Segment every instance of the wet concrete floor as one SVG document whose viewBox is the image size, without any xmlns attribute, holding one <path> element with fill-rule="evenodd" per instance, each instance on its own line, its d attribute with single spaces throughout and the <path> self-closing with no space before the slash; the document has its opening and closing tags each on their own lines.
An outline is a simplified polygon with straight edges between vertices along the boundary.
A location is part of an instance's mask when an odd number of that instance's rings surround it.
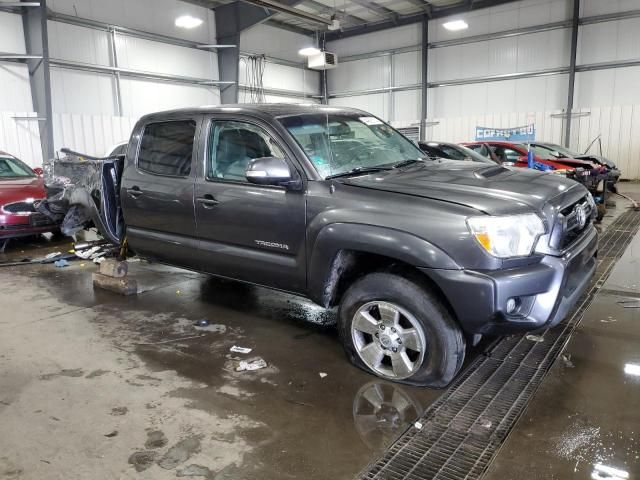
<svg viewBox="0 0 640 480">
<path fill-rule="evenodd" d="M 132 263 L 129 269 L 139 282 L 141 293 L 131 298 L 93 289 L 90 273 L 98 267 L 87 261 L 75 261 L 62 270 L 51 265 L 27 265 L 0 269 L 0 479 L 160 479 L 182 477 L 218 479 L 350 479 L 400 435 L 443 391 L 415 388 L 383 382 L 347 363 L 333 326 L 335 314 L 297 297 L 146 262 Z M 38 256 L 70 248 L 69 240 L 41 240 L 12 243 L 0 261 Z M 237 372 L 241 360 L 264 359 L 268 366 L 262 370 Z M 233 345 L 253 349 L 248 355 L 229 352 Z M 518 445 L 513 458 L 531 451 L 531 445 Z M 563 396 L 556 390 L 548 401 L 557 406 Z M 628 343 L 637 339 L 627 331 L 619 331 Z M 581 376 L 588 379 L 592 369 L 583 369 Z M 205 328 L 196 326 L 203 318 L 209 323 Z M 481 344 L 468 358 L 483 349 Z M 493 478 L 515 478 L 509 474 Z"/>
<path fill-rule="evenodd" d="M 521 418 L 496 457 L 485 478 L 491 480 L 514 478 L 539 479 L 596 479 L 621 480 L 640 478 L 640 234 L 637 234 L 602 287 L 569 341 Z M 635 184 L 625 187 L 635 199 L 640 200 L 640 188 Z"/>
<path fill-rule="evenodd" d="M 143 291 L 137 297 L 124 297 L 93 289 L 90 272 L 98 268 L 90 262 L 76 261 L 64 269 L 44 264 L 1 268 L 0 273 L 0 304 L 5 311 L 0 315 L 0 479 L 85 478 L 168 478 L 199 473 L 215 479 L 351 478 L 409 425 L 442 392 L 389 384 L 355 368 L 347 362 L 332 324 L 335 313 L 293 296 L 145 262 L 134 263 L 129 267 Z M 39 241 L 32 247 L 17 243 L 4 260 L 68 249 L 71 244 Z M 255 371 L 235 372 L 240 361 L 259 358 L 266 360 L 267 368 Z M 253 349 L 248 355 L 228 351 L 234 345 Z M 203 318 L 210 323 L 206 328 L 195 326 Z M 150 437 L 166 439 L 154 443 Z"/>
</svg>

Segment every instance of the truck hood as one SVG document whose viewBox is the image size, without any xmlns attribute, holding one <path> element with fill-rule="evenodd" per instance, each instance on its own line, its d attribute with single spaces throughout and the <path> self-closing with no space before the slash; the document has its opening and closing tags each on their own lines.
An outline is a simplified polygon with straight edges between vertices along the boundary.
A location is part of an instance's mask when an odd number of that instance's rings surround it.
<svg viewBox="0 0 640 480">
<path fill-rule="evenodd" d="M 477 164 L 470 162 L 438 160 L 413 165 L 405 168 L 342 179 L 343 183 L 352 186 L 421 197 L 466 206 L 491 215 L 501 215 L 536 211 L 541 212 L 544 205 L 556 196 L 567 195 L 569 190 L 583 187 L 573 181 L 557 175 L 534 170 Z"/>
</svg>

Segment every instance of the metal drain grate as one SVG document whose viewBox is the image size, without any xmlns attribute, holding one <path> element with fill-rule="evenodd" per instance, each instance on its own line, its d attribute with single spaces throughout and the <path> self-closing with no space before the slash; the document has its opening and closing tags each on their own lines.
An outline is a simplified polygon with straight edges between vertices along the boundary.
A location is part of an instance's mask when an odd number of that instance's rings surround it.
<svg viewBox="0 0 640 480">
<path fill-rule="evenodd" d="M 436 479 L 451 480 L 480 478 L 533 395 L 599 289 L 610 275 L 612 269 L 640 227 L 640 212 L 628 211 L 619 216 L 600 237 L 598 267 L 591 286 L 564 321 L 554 328 L 544 331 L 544 342 L 534 342 L 523 336 L 511 336 L 498 341 L 483 355 L 474 360 L 441 397 L 428 409 L 420 420 L 423 426 L 420 430 L 410 427 L 381 457 L 369 465 L 358 477 L 364 480 L 415 480 Z"/>
</svg>

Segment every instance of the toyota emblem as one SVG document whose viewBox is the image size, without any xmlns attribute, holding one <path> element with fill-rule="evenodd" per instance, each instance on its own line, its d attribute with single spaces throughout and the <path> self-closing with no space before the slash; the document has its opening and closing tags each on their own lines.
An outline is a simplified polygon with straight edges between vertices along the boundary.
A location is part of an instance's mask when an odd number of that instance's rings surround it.
<svg viewBox="0 0 640 480">
<path fill-rule="evenodd" d="M 576 219 L 578 226 L 581 230 L 586 224 L 587 218 L 587 215 L 585 209 L 583 205 L 580 204 L 575 207 L 575 211 Z"/>
</svg>

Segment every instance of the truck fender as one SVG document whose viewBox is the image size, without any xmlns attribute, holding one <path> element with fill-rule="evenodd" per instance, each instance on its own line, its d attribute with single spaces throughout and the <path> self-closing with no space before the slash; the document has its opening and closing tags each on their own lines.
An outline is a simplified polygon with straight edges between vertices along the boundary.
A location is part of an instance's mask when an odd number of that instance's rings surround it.
<svg viewBox="0 0 640 480">
<path fill-rule="evenodd" d="M 333 223 L 322 228 L 309 249 L 311 253 L 308 263 L 308 287 L 309 297 L 317 303 L 326 307 L 330 305 L 341 273 L 353 266 L 354 257 L 347 252 L 369 253 L 382 256 L 417 267 L 447 269 L 462 269 L 443 250 L 423 239 L 412 234 L 393 229 L 363 224 L 341 223 Z"/>
</svg>

